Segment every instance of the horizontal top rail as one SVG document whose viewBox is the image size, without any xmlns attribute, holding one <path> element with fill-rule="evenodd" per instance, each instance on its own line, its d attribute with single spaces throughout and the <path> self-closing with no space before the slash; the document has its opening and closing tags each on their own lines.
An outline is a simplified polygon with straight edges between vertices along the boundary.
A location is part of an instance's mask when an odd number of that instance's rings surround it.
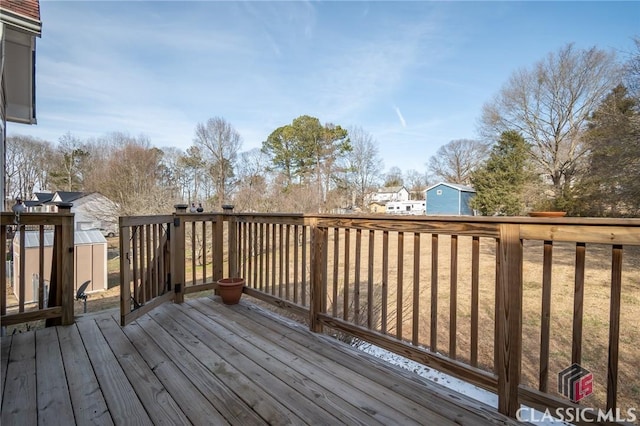
<svg viewBox="0 0 640 426">
<path fill-rule="evenodd" d="M 410 220 L 405 216 L 382 214 L 320 214 L 298 213 L 234 213 L 226 215 L 235 217 L 239 220 L 251 221 L 268 219 L 272 221 L 277 218 L 297 218 L 327 220 L 339 220 L 349 223 L 360 220 L 370 220 L 392 222 L 410 222 L 414 223 L 427 222 L 438 222 L 449 223 L 454 222 L 500 224 L 547 224 L 562 225 L 611 226 L 640 227 L 640 218 L 614 218 L 568 217 L 553 218 L 520 216 L 440 216 L 432 215 L 412 216 Z M 208 213 L 182 213 L 179 215 L 186 215 L 200 218 Z M 226 214 L 222 212 L 213 214 Z"/>
<path fill-rule="evenodd" d="M 120 217 L 120 227 L 129 226 L 136 226 L 167 223 L 173 221 L 173 215 L 152 215 L 148 216 L 128 216 Z"/>
<path fill-rule="evenodd" d="M 19 216 L 19 225 L 33 226 L 48 225 L 61 225 L 65 219 L 74 217 L 74 214 L 70 213 L 21 213 Z M 11 226 L 16 225 L 16 214 L 6 212 L 2 212 L 0 218 L 0 222 L 2 226 Z"/>
</svg>

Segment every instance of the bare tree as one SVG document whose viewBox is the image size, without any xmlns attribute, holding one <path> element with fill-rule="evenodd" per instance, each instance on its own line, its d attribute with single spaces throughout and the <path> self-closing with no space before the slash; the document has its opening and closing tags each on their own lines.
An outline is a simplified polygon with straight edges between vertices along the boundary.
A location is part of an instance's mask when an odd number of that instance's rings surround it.
<svg viewBox="0 0 640 426">
<path fill-rule="evenodd" d="M 350 136 L 352 150 L 347 153 L 347 181 L 349 188 L 354 195 L 356 207 L 364 208 L 365 198 L 366 194 L 372 191 L 379 178 L 384 167 L 383 162 L 379 156 L 378 147 L 371 134 L 359 127 L 351 127 L 348 132 Z"/>
<path fill-rule="evenodd" d="M 384 181 L 383 185 L 386 187 L 395 187 L 404 185 L 404 180 L 402 174 L 402 172 L 400 168 L 394 166 L 390 168 L 384 177 Z"/>
<path fill-rule="evenodd" d="M 640 36 L 636 36 L 634 39 L 635 47 L 635 51 L 629 54 L 629 58 L 625 66 L 625 83 L 631 95 L 640 100 Z"/>
<path fill-rule="evenodd" d="M 6 195 L 12 198 L 19 196 L 26 198 L 30 197 L 33 191 L 43 190 L 48 188 L 49 170 L 53 156 L 53 146 L 50 142 L 28 136 L 17 136 L 7 137 L 6 166 L 5 170 L 6 176 Z"/>
<path fill-rule="evenodd" d="M 515 72 L 493 101 L 484 106 L 481 121 L 481 133 L 495 141 L 503 131 L 514 130 L 522 134 L 531 145 L 532 154 L 541 171 L 552 182 L 556 200 L 565 196 L 584 165 L 587 150 L 580 137 L 590 114 L 610 91 L 621 81 L 621 67 L 615 62 L 613 54 L 595 48 L 580 50 L 569 44 L 537 63 L 530 69 L 523 69 Z"/>
<path fill-rule="evenodd" d="M 235 207 L 236 211 L 246 211 L 253 212 L 258 211 L 265 212 L 270 202 L 266 202 L 268 198 L 269 175 L 268 168 L 271 161 L 270 157 L 259 149 L 257 148 L 240 154 L 241 161 L 238 166 L 238 190 L 235 199 Z"/>
<path fill-rule="evenodd" d="M 488 145 L 478 140 L 464 139 L 453 140 L 439 148 L 435 155 L 430 158 L 428 164 L 429 171 L 436 179 L 451 183 L 469 185 L 472 172 L 478 168 L 485 160 L 489 151 Z"/>
<path fill-rule="evenodd" d="M 219 117 L 209 118 L 206 123 L 199 123 L 196 127 L 194 143 L 202 149 L 203 159 L 208 162 L 209 169 L 209 173 L 214 183 L 216 203 L 220 206 L 227 202 L 234 183 L 234 170 L 238 153 L 242 143 L 240 134 L 223 118 Z"/>
<path fill-rule="evenodd" d="M 166 166 L 163 162 L 164 151 L 151 146 L 149 140 L 144 137 L 133 138 L 118 134 L 114 136 L 117 145 L 105 163 L 101 183 L 96 189 L 119 205 L 119 215 L 158 214 L 162 214 L 171 212 L 176 201 L 175 188 L 171 185 L 167 186 L 166 171 Z"/>
<path fill-rule="evenodd" d="M 405 174 L 404 182 L 406 182 L 407 190 L 409 191 L 411 198 L 415 200 L 420 199 L 424 199 L 424 192 L 429 185 L 429 179 L 427 174 L 418 172 L 414 169 L 409 169 Z"/>
</svg>

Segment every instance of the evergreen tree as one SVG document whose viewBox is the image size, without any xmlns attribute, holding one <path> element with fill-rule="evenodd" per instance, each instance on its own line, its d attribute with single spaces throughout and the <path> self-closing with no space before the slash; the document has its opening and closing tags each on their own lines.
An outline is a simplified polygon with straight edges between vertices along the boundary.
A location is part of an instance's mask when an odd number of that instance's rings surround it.
<svg viewBox="0 0 640 426">
<path fill-rule="evenodd" d="M 590 173 L 582 179 L 578 188 L 582 203 L 580 213 L 592 216 L 636 216 L 640 214 L 640 148 L 640 127 L 639 100 L 630 96 L 626 88 L 620 85 L 612 91 L 592 115 L 584 139 L 590 149 Z"/>
<path fill-rule="evenodd" d="M 470 205 L 484 215 L 515 215 L 522 214 L 525 206 L 524 201 L 524 193 L 525 185 L 532 175 L 528 168 L 529 146 L 522 136 L 517 131 L 504 131 L 496 144 L 492 147 L 489 157 L 485 164 L 472 173 L 471 181 L 476 191 L 476 195 Z"/>
</svg>

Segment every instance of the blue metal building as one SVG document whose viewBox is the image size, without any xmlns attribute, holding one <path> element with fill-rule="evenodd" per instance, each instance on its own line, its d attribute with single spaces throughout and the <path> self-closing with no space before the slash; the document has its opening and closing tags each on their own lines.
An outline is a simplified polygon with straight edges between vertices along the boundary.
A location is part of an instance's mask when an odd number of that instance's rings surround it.
<svg viewBox="0 0 640 426">
<path fill-rule="evenodd" d="M 475 190 L 469 186 L 441 182 L 428 188 L 425 190 L 426 204 L 426 215 L 473 215 L 474 213 L 470 206 L 470 201 L 475 194 Z"/>
</svg>

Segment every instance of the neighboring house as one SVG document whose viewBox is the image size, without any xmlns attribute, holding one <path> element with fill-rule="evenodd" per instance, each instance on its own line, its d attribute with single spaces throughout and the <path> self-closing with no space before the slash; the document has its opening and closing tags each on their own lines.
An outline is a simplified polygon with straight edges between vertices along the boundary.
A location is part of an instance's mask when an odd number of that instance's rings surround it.
<svg viewBox="0 0 640 426">
<path fill-rule="evenodd" d="M 6 201 L 6 122 L 13 122 L 27 124 L 36 124 L 35 91 L 35 71 L 36 37 L 40 37 L 42 25 L 40 19 L 40 10 L 38 0 L 1 0 L 0 5 L 0 164 L 2 172 L 0 178 L 0 200 Z M 8 206 L 4 205 L 1 209 L 6 210 Z"/>
<path fill-rule="evenodd" d="M 390 201 L 405 201 L 409 200 L 409 193 L 405 187 L 401 186 L 396 187 L 387 187 L 378 189 L 376 193 L 370 194 L 369 199 L 371 203 L 375 202 L 385 204 Z"/>
<path fill-rule="evenodd" d="M 105 236 L 115 236 L 118 232 L 118 214 L 117 205 L 112 201 L 103 195 L 97 192 L 88 193 L 77 192 L 58 191 L 54 193 L 35 193 L 32 200 L 26 201 L 25 204 L 29 212 L 57 212 L 57 203 L 72 203 L 71 212 L 75 214 L 75 229 L 79 230 L 100 229 Z"/>
<path fill-rule="evenodd" d="M 442 182 L 425 189 L 426 203 L 426 215 L 473 215 L 474 213 L 470 206 L 470 202 L 475 194 L 475 190 L 470 187 L 462 185 Z"/>
</svg>

